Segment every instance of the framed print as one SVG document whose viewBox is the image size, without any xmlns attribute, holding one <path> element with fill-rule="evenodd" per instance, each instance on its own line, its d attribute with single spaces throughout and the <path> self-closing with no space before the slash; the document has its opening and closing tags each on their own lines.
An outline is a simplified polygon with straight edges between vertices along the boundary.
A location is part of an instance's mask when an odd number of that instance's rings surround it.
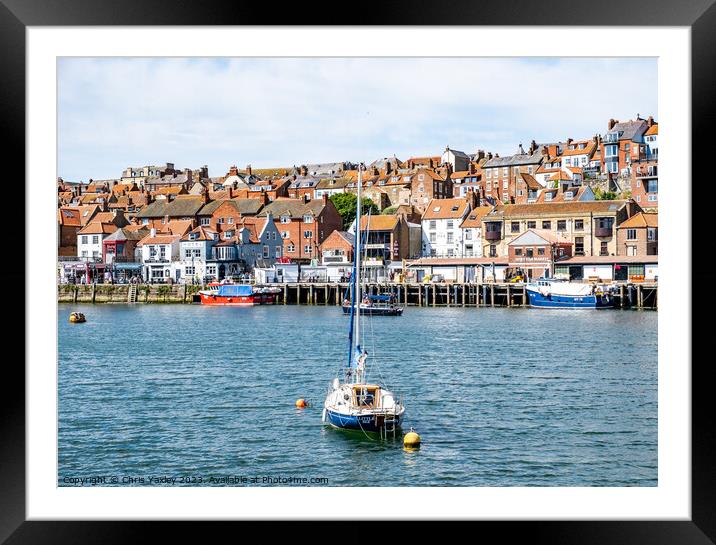
<svg viewBox="0 0 716 545">
<path fill-rule="evenodd" d="M 24 264 L 6 269 L 8 292 L 23 287 L 25 321 L 9 306 L 9 326 L 24 329 L 26 357 L 3 398 L 1 537 L 12 543 L 136 540 L 154 531 L 188 537 L 183 520 L 204 534 L 220 523 L 287 520 L 352 521 L 472 521 L 518 539 L 554 543 L 713 543 L 716 533 L 709 382 L 695 342 L 705 338 L 712 272 L 692 255 L 704 215 L 690 205 L 705 178 L 690 163 L 710 139 L 716 11 L 711 2 L 607 3 L 579 13 L 566 1 L 520 9 L 499 2 L 457 6 L 393 4 L 344 24 L 300 17 L 295 6 L 271 17 L 242 5 L 60 3 L 3 1 L 4 84 L 0 102 L 11 137 L 8 178 L 25 180 Z"/>
</svg>

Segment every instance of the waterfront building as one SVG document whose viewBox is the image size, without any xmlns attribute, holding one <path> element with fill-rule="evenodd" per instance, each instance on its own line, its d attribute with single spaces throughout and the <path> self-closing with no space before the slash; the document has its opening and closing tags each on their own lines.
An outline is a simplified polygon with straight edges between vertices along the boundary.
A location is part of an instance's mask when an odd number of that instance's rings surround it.
<svg viewBox="0 0 716 545">
<path fill-rule="evenodd" d="M 149 233 L 136 244 L 141 254 L 144 281 L 152 283 L 166 283 L 179 280 L 181 273 L 179 266 L 180 235 L 157 234 L 156 229 L 151 229 Z"/>
<path fill-rule="evenodd" d="M 102 243 L 103 248 L 102 259 L 115 282 L 125 282 L 134 277 L 141 278 L 143 267 L 140 252 L 137 247 L 138 242 L 149 234 L 149 228 L 134 229 L 127 226 L 118 229 L 113 233 L 105 238 Z"/>
<path fill-rule="evenodd" d="M 573 243 L 573 255 L 604 256 L 617 255 L 616 227 L 635 213 L 641 210 L 634 201 L 617 200 L 611 201 L 554 202 L 517 205 L 505 205 L 496 208 L 483 217 L 483 255 L 490 257 L 508 256 L 508 243 L 529 229 L 539 229 L 552 231 L 558 238 Z"/>
<path fill-rule="evenodd" d="M 461 257 L 463 252 L 463 234 L 461 226 L 463 220 L 471 209 L 474 202 L 474 197 L 470 199 L 464 198 L 440 199 L 434 199 L 430 201 L 421 219 L 423 238 L 422 255 L 436 257 Z"/>
<path fill-rule="evenodd" d="M 429 257 L 423 257 L 406 263 L 406 276 L 408 281 L 420 283 L 437 280 L 441 282 L 469 283 L 476 282 L 504 282 L 504 274 L 508 266 L 508 258 L 470 257 L 445 258 Z M 425 289 L 430 289 L 426 284 Z"/>
<path fill-rule="evenodd" d="M 363 245 L 365 256 L 361 263 L 365 268 L 364 279 L 371 281 L 382 281 L 390 277 L 389 267 L 391 262 L 418 256 L 410 254 L 410 229 L 407 221 L 401 215 L 374 215 L 361 217 L 361 231 L 365 237 Z M 354 232 L 355 224 L 350 230 Z"/>
<path fill-rule="evenodd" d="M 321 198 L 308 201 L 300 199 L 279 198 L 268 204 L 259 212 L 258 217 L 265 217 L 270 213 L 280 234 L 280 238 L 283 242 L 283 256 L 298 262 L 309 262 L 320 258 L 319 247 L 333 231 L 342 229 L 342 220 L 334 204 L 324 194 Z"/>
<path fill-rule="evenodd" d="M 572 243 L 555 235 L 551 230 L 530 229 L 514 238 L 508 244 L 508 263 L 510 267 L 522 269 L 529 280 L 543 277 L 551 277 L 556 263 L 572 255 Z"/>
<path fill-rule="evenodd" d="M 212 259 L 213 255 L 212 249 L 219 240 L 219 234 L 209 227 L 200 225 L 181 237 L 180 242 L 180 276 L 183 281 L 187 283 L 201 283 L 217 276 L 217 268 Z M 211 270 L 208 269 L 208 263 L 212 260 Z"/>
<path fill-rule="evenodd" d="M 91 258 L 95 261 L 102 261 L 103 249 L 102 243 L 105 238 L 116 231 L 120 227 L 129 225 L 129 221 L 126 219 L 121 211 L 115 211 L 111 212 L 96 212 L 88 223 L 77 232 L 77 256 L 83 258 Z"/>
<path fill-rule="evenodd" d="M 658 256 L 573 256 L 555 264 L 555 277 L 577 281 L 604 282 L 639 282 L 646 281 L 653 282 L 658 280 Z"/>
<path fill-rule="evenodd" d="M 651 213 L 639 212 L 617 226 L 617 255 L 630 256 L 653 256 L 658 255 L 658 213 Z"/>
<path fill-rule="evenodd" d="M 483 229 L 482 223 L 483 217 L 492 211 L 493 207 L 489 206 L 482 206 L 471 209 L 465 216 L 460 224 L 462 249 L 459 255 L 462 257 L 483 257 L 482 229 Z"/>
<path fill-rule="evenodd" d="M 321 265 L 326 268 L 327 279 L 330 281 L 347 281 L 351 273 L 353 259 L 354 239 L 354 234 L 347 231 L 336 230 L 331 233 L 321 245 L 320 249 L 321 253 Z"/>
</svg>

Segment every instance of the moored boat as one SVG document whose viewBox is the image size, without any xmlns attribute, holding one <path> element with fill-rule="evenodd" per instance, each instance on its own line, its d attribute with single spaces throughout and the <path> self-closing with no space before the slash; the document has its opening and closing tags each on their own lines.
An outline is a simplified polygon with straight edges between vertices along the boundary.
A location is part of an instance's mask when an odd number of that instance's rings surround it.
<svg viewBox="0 0 716 545">
<path fill-rule="evenodd" d="M 378 384 L 368 382 L 366 363 L 368 352 L 360 345 L 362 305 L 356 304 L 361 301 L 361 241 L 360 231 L 356 230 L 353 270 L 351 277 L 351 300 L 344 304 L 343 311 L 350 314 L 348 337 L 348 350 L 346 366 L 342 369 L 344 376 L 343 383 L 338 376 L 332 380 L 324 405 L 322 420 L 333 427 L 350 430 L 360 430 L 364 432 L 378 432 L 382 438 L 390 434 L 395 435 L 402 423 L 405 407 L 395 394 L 385 387 Z M 358 169 L 358 187 L 356 203 L 356 225 L 360 225 L 361 207 L 362 165 Z M 374 314 L 368 311 L 369 317 Z M 366 304 L 371 304 L 369 299 Z"/>
<path fill-rule="evenodd" d="M 359 306 L 360 313 L 364 315 L 381 316 L 401 316 L 403 312 L 403 308 L 396 305 L 394 299 L 391 295 L 370 295 L 365 297 Z M 352 309 L 351 300 L 345 300 L 342 306 L 342 310 L 344 314 L 351 314 Z"/>
<path fill-rule="evenodd" d="M 589 284 L 573 283 L 562 280 L 547 278 L 540 278 L 534 282 L 527 284 L 526 289 L 529 300 L 530 306 L 545 308 L 569 308 L 598 309 L 614 307 L 614 295 L 609 287 Z"/>
<path fill-rule="evenodd" d="M 239 284 L 215 283 L 211 283 L 206 290 L 199 291 L 200 300 L 202 304 L 206 305 L 225 306 L 248 306 L 268 304 L 274 304 L 277 296 L 280 290 L 277 288 L 261 288 L 250 285 Z"/>
</svg>

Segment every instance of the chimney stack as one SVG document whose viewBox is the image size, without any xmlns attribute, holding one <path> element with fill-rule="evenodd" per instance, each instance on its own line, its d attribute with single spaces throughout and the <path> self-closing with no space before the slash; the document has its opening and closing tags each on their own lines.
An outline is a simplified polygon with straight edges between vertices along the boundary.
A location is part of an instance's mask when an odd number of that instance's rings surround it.
<svg viewBox="0 0 716 545">
<path fill-rule="evenodd" d="M 248 164 L 246 168 L 248 175 L 252 175 L 252 169 L 251 164 Z"/>
<path fill-rule="evenodd" d="M 618 122 L 613 119 L 610 119 L 608 123 L 608 130 L 612 130 L 616 123 Z"/>
<path fill-rule="evenodd" d="M 647 120 L 647 123 L 648 127 L 652 127 L 654 125 L 654 121 L 653 116 L 649 116 Z"/>
<path fill-rule="evenodd" d="M 238 170 L 237 166 L 233 165 L 230 168 L 228 175 L 229 176 L 237 176 L 238 174 Z"/>
</svg>

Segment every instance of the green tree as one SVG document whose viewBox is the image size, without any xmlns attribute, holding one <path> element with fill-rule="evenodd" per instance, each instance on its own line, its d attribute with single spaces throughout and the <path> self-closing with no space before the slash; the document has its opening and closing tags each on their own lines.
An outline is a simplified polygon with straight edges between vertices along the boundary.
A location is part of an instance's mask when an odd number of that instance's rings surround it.
<svg viewBox="0 0 716 545">
<path fill-rule="evenodd" d="M 612 191 L 605 191 L 599 188 L 595 188 L 594 192 L 596 200 L 614 200 L 617 198 L 617 194 Z"/>
<path fill-rule="evenodd" d="M 395 213 L 397 211 L 398 207 L 396 206 L 392 206 L 385 208 L 381 213 L 384 215 L 391 215 Z"/>
<path fill-rule="evenodd" d="M 330 199 L 335 206 L 343 221 L 343 230 L 347 230 L 355 219 L 356 213 L 356 208 L 357 196 L 352 193 L 339 193 L 331 196 Z M 379 209 L 371 199 L 367 198 L 362 198 L 362 214 L 367 214 L 369 210 L 374 215 L 379 214 Z"/>
</svg>

